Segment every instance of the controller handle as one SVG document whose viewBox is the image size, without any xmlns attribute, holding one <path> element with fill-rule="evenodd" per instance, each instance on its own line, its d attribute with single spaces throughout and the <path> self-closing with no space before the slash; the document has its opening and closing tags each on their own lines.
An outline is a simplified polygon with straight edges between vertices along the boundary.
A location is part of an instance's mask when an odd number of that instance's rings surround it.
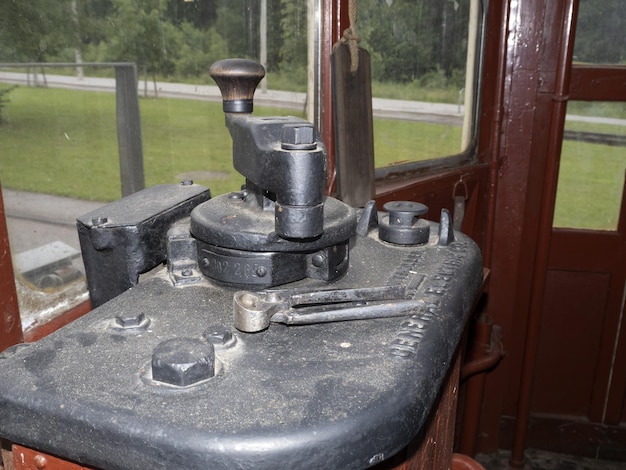
<svg viewBox="0 0 626 470">
<path fill-rule="evenodd" d="M 209 69 L 209 75 L 214 79 L 221 91 L 223 102 L 223 111 L 226 113 L 252 113 L 253 109 L 253 98 L 256 88 L 265 75 L 265 70 L 263 66 L 257 62 L 245 59 L 226 59 L 214 63 Z"/>
</svg>

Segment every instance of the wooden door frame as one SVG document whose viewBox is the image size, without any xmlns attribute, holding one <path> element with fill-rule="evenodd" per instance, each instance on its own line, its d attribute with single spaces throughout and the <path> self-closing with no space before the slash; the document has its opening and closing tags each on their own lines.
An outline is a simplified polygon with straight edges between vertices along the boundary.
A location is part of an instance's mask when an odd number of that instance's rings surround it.
<svg viewBox="0 0 626 470">
<path fill-rule="evenodd" d="M 537 333 L 537 317 L 531 318 L 541 308 L 552 228 L 553 193 L 556 189 L 555 166 L 559 156 L 549 142 L 555 138 L 554 130 L 549 133 L 550 123 L 563 119 L 554 112 L 565 113 L 555 104 L 570 99 L 624 100 L 626 77 L 624 67 L 601 67 L 575 66 L 571 68 L 570 87 L 558 90 L 557 74 L 567 55 L 563 53 L 573 34 L 572 20 L 563 21 L 568 15 L 566 2 L 545 2 L 538 0 L 498 5 L 491 1 L 488 31 L 495 31 L 499 22 L 501 27 L 500 45 L 505 44 L 503 70 L 491 64 L 488 51 L 483 88 L 496 90 L 504 85 L 502 108 L 497 108 L 497 100 L 483 99 L 483 110 L 479 154 L 490 153 L 495 164 L 491 168 L 498 176 L 488 184 L 496 187 L 494 209 L 488 212 L 488 225 L 494 226 L 493 237 L 488 238 L 485 248 L 490 254 L 491 279 L 487 310 L 497 323 L 503 327 L 507 358 L 488 378 L 480 429 L 479 452 L 495 452 L 499 447 L 510 448 L 513 441 L 503 440 L 500 430 L 501 418 L 519 408 L 521 384 L 531 376 L 531 386 L 525 392 L 532 391 L 533 357 L 526 358 L 526 379 L 521 373 L 525 358 L 524 351 L 528 347 L 533 351 L 536 346 L 536 337 L 526 344 L 526 338 Z M 617 390 L 609 399 L 609 407 L 617 410 L 623 398 Z M 615 355 L 623 368 L 625 342 L 621 339 Z M 497 39 L 487 37 L 487 50 L 494 50 Z M 542 222 L 535 220 L 547 204 Z M 528 422 L 525 418 L 517 427 L 527 429 Z M 578 2 L 568 4 L 575 8 Z M 518 443 L 518 451 L 524 447 Z"/>
<path fill-rule="evenodd" d="M 537 220 L 545 201 L 550 198 L 556 184 L 554 160 L 550 158 L 550 122 L 561 117 L 555 115 L 555 103 L 563 99 L 564 91 L 557 88 L 557 73 L 565 50 L 563 38 L 568 26 L 563 24 L 566 2 L 545 2 L 541 0 L 530 0 L 523 2 L 491 2 L 487 30 L 493 35 L 487 37 L 487 50 L 495 51 L 495 56 L 501 58 L 499 64 L 487 54 L 483 86 L 487 90 L 496 90 L 496 98 L 483 97 L 480 138 L 478 150 L 480 155 L 489 155 L 492 193 L 490 197 L 492 210 L 488 212 L 487 226 L 494 227 L 484 249 L 489 253 L 490 285 L 486 310 L 502 328 L 508 357 L 487 379 L 479 437 L 478 450 L 482 452 L 495 452 L 500 445 L 510 448 L 511 443 L 499 443 L 501 415 L 519 405 L 526 338 L 535 325 L 529 323 L 531 310 L 542 303 L 535 293 L 544 285 L 534 275 L 545 261 L 551 228 L 551 216 L 545 211 L 541 223 Z M 533 362 L 527 360 L 527 376 Z"/>
</svg>

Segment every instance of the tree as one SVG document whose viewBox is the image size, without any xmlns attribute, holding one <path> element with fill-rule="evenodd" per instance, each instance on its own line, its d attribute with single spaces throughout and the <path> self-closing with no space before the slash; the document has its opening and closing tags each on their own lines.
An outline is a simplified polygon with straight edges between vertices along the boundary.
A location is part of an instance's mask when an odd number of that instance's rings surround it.
<svg viewBox="0 0 626 470">
<path fill-rule="evenodd" d="M 44 62 L 50 57 L 60 53 L 64 48 L 71 47 L 73 40 L 73 23 L 66 20 L 71 17 L 71 6 L 69 0 L 48 1 L 42 0 L 19 1 L 15 0 L 0 0 L 0 52 L 0 58 L 5 61 L 28 62 Z"/>
<path fill-rule="evenodd" d="M 200 30 L 207 30 L 214 25 L 217 18 L 217 3 L 212 0 L 196 0 L 192 1 L 184 0 L 169 0 L 166 9 L 166 17 L 177 27 L 181 25 L 185 22 Z"/>
<path fill-rule="evenodd" d="M 580 2 L 574 53 L 574 57 L 576 61 L 595 63 L 622 64 L 626 63 L 626 35 L 624 31 L 624 12 L 626 8 L 626 0 L 598 0 Z"/>
<path fill-rule="evenodd" d="M 211 64 L 216 61 L 227 57 L 227 44 L 221 37 L 213 27 L 206 30 L 200 30 L 194 27 L 190 23 L 184 22 L 180 25 L 183 41 L 177 59 L 175 60 L 176 72 L 185 77 L 194 77 L 206 75 Z"/>
<path fill-rule="evenodd" d="M 176 56 L 176 51 L 180 49 L 181 39 L 180 32 L 169 22 L 163 16 L 164 10 L 159 0 L 113 0 L 114 12 L 108 19 L 110 25 L 106 50 L 108 59 L 114 61 L 132 61 L 152 75 L 155 81 L 157 72 L 166 75 L 173 73 Z"/>
<path fill-rule="evenodd" d="M 306 71 L 307 61 L 307 2 L 299 0 L 282 0 L 280 3 L 282 12 L 280 24 L 282 33 L 282 42 L 280 48 L 280 69 L 293 71 L 300 70 Z"/>
<path fill-rule="evenodd" d="M 392 0 L 363 0 L 359 5 L 357 28 L 363 38 L 363 46 L 368 49 L 377 63 L 372 64 L 376 79 L 395 81 L 410 81 L 429 73 L 440 72 L 448 77 L 452 76 L 455 70 L 464 70 L 467 47 L 466 41 L 468 26 L 467 22 L 470 3 L 466 0 Z"/>
</svg>

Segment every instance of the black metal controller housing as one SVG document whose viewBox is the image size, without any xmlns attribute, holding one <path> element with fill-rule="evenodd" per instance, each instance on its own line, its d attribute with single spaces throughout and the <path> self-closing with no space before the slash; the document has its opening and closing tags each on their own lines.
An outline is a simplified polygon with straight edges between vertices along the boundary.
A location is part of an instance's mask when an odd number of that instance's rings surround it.
<svg viewBox="0 0 626 470">
<path fill-rule="evenodd" d="M 215 63 L 210 72 L 222 90 L 227 125 L 233 138 L 233 165 L 247 180 L 243 190 L 212 198 L 208 189 L 190 182 L 152 187 L 80 217 L 77 223 L 94 311 L 35 344 L 17 347 L 0 356 L 0 437 L 97 468 L 130 470 L 151 468 L 220 469 L 356 469 L 370 467 L 394 455 L 417 435 L 431 409 L 449 367 L 482 280 L 482 261 L 476 245 L 467 237 L 453 230 L 446 210 L 438 224 L 421 218 L 427 208 L 411 201 L 388 202 L 380 213 L 373 202 L 358 210 L 323 194 L 326 170 L 325 149 L 315 128 L 303 120 L 289 117 L 259 118 L 252 115 L 254 88 L 265 72 L 258 64 L 238 59 Z"/>
</svg>

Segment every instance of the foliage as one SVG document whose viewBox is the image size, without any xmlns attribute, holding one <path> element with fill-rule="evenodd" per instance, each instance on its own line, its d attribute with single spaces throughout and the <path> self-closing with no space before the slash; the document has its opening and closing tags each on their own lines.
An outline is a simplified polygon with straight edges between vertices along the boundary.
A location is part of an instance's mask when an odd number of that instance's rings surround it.
<svg viewBox="0 0 626 470">
<path fill-rule="evenodd" d="M 624 12 L 626 8 L 626 0 L 613 0 L 591 1 L 580 1 L 574 55 L 575 61 L 595 63 L 626 64 L 626 35 L 624 31 Z"/>
<path fill-rule="evenodd" d="M 180 30 L 182 34 L 182 39 L 180 48 L 174 62 L 177 75 L 184 78 L 189 77 L 200 77 L 204 76 L 212 63 L 228 55 L 228 49 L 226 43 L 213 27 L 203 30 L 195 29 L 190 23 L 184 22 L 180 25 Z"/>
<path fill-rule="evenodd" d="M 19 86 L 15 85 L 7 88 L 0 88 L 0 123 L 2 123 L 2 111 L 6 104 L 10 102 L 10 98 L 8 96 L 11 91 L 12 91 Z"/>
<path fill-rule="evenodd" d="M 261 0 L 32 0 L 26 1 L 0 0 L 0 61 L 24 62 L 73 60 L 75 50 L 81 50 L 84 61 L 135 61 L 139 67 L 161 77 L 175 76 L 196 79 L 205 75 L 208 63 L 226 57 L 259 58 Z M 467 48 L 469 0 L 361 0 L 358 7 L 357 30 L 363 39 L 361 45 L 371 53 L 373 79 L 382 83 L 413 83 L 423 87 L 462 88 Z M 306 78 L 307 56 L 307 0 L 267 0 L 267 72 L 290 73 L 295 87 L 302 87 Z M 580 6 L 575 54 L 578 61 L 625 63 L 626 37 L 619 20 L 626 5 L 626 0 L 586 0 Z"/>
<path fill-rule="evenodd" d="M 46 61 L 48 57 L 56 54 L 64 48 L 71 44 L 73 38 L 71 22 L 66 21 L 71 17 L 70 1 L 62 1 L 32 0 L 28 1 L 0 0 L 0 60 L 25 62 Z"/>
<path fill-rule="evenodd" d="M 420 1 L 408 0 L 364 0 L 359 6 L 358 32 L 365 38 L 364 45 L 377 59 L 373 68 L 374 78 L 385 81 L 412 81 L 427 73 L 441 71 L 449 78 L 455 70 L 464 70 L 467 47 L 467 22 L 469 2 L 452 0 L 424 0 Z"/>
<path fill-rule="evenodd" d="M 163 12 L 160 0 L 138 0 L 130 2 L 126 0 L 113 0 L 115 14 L 109 17 L 110 27 L 108 37 L 108 60 L 115 61 L 135 61 L 140 68 L 144 68 L 153 73 L 159 72 L 166 75 L 173 71 L 175 54 L 171 51 L 179 50 L 181 39 L 179 32 L 174 26 L 163 17 Z"/>
<path fill-rule="evenodd" d="M 306 2 L 295 0 L 281 0 L 281 6 L 282 16 L 280 22 L 280 26 L 283 32 L 282 37 L 282 42 L 280 50 L 280 61 L 282 70 L 306 70 L 307 60 L 307 6 Z"/>
</svg>

